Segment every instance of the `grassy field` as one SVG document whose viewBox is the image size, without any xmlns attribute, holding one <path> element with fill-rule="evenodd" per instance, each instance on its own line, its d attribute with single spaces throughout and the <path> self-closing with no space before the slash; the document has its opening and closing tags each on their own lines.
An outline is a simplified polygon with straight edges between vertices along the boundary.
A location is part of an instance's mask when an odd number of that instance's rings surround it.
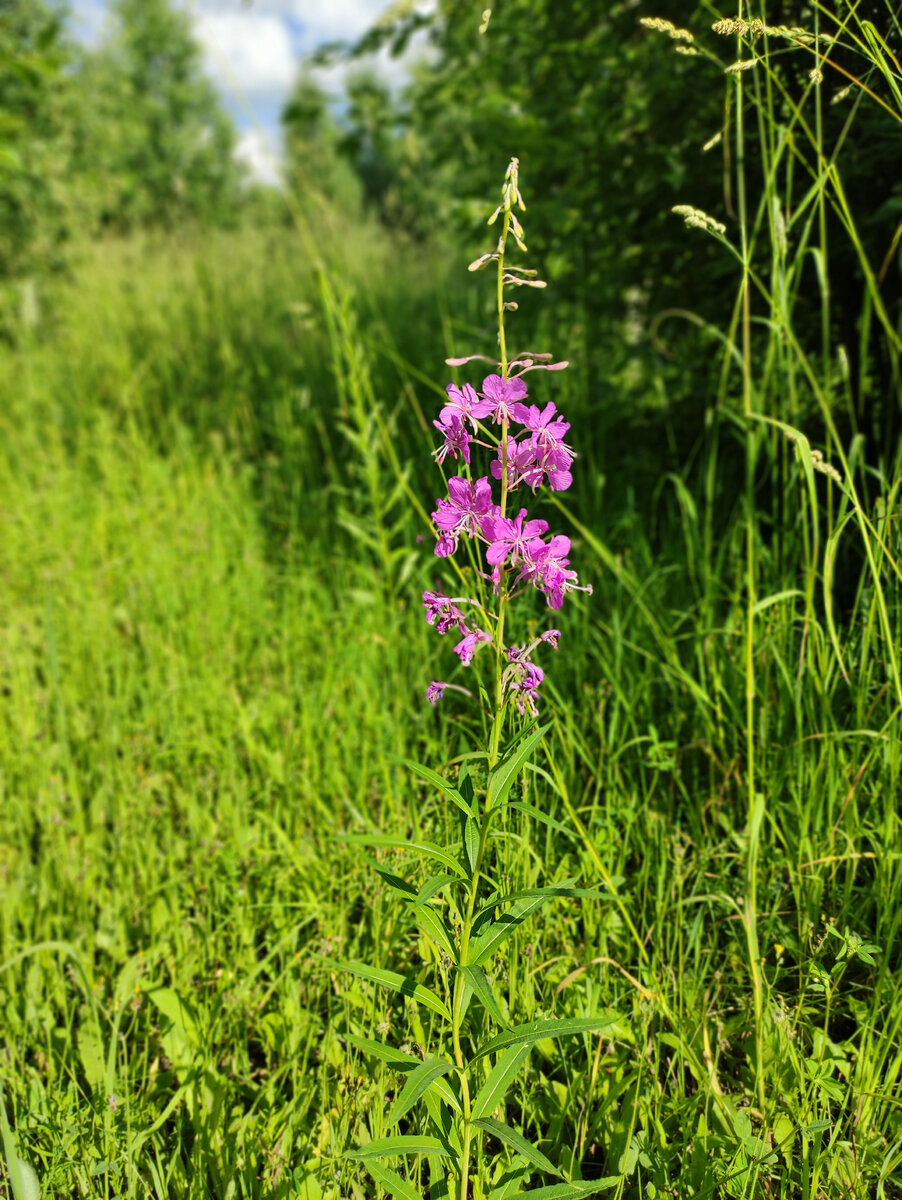
<svg viewBox="0 0 902 1200">
<path fill-rule="evenodd" d="M 436 495 L 428 460 L 446 353 L 468 353 L 481 310 L 426 258 L 372 230 L 321 234 L 318 262 L 294 235 L 278 231 L 100 247 L 58 296 L 47 326 L 0 355 L 0 615 L 0 996 L 3 1098 L 18 1148 L 49 1197 L 341 1197 L 382 1195 L 344 1151 L 382 1135 L 398 1072 L 360 1056 L 347 1036 L 381 1037 L 414 1048 L 435 1040 L 429 1012 L 327 965 L 336 956 L 440 980 L 442 961 L 364 858 L 336 834 L 380 830 L 453 841 L 453 814 L 390 755 L 406 755 L 447 771 L 483 732 L 461 705 L 426 706 L 425 684 L 448 673 L 446 649 L 424 624 L 419 594 L 437 580 L 426 512 Z M 821 471 L 804 438 L 761 420 L 743 422 L 726 383 L 685 465 L 647 463 L 653 492 L 617 474 L 625 455 L 598 406 L 599 386 L 577 369 L 548 392 L 575 423 L 583 482 L 549 518 L 567 527 L 593 595 L 566 610 L 546 707 L 553 725 L 523 788 L 544 819 L 517 814 L 494 849 L 496 873 L 523 888 L 575 876 L 602 897 L 551 905 L 513 937 L 494 974 L 513 1017 L 609 1015 L 605 1034 L 538 1044 L 506 1115 L 577 1179 L 617 1176 L 605 1196 L 818 1197 L 902 1197 L 899 752 L 900 593 L 894 521 L 899 472 L 827 450 L 840 481 Z M 757 416 L 786 419 L 779 365 L 765 352 L 754 389 Z M 420 861 L 400 854 L 391 869 L 421 880 Z"/>
</svg>

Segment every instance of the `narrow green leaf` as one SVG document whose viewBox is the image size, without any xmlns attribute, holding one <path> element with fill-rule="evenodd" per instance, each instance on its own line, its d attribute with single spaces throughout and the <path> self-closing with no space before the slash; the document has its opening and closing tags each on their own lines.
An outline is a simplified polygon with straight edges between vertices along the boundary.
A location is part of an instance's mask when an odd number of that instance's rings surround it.
<svg viewBox="0 0 902 1200">
<path fill-rule="evenodd" d="M 545 733 L 551 727 L 549 722 L 523 739 L 495 769 L 489 776 L 487 792 L 487 805 L 490 809 L 504 802 L 517 775 Z"/>
<path fill-rule="evenodd" d="M 584 1181 L 556 1184 L 538 1188 L 524 1189 L 510 1195 L 510 1200 L 515 1200 L 520 1196 L 527 1196 L 534 1200 L 578 1200 L 585 1197 L 594 1197 L 598 1192 L 614 1187 L 622 1182 L 622 1176 L 611 1176 L 588 1181 Z"/>
<path fill-rule="evenodd" d="M 345 1040 L 363 1052 L 377 1058 L 399 1071 L 408 1072 L 422 1064 L 419 1058 L 377 1041 L 352 1035 L 345 1035 Z M 430 1092 L 433 1092 L 453 1110 L 460 1113 L 462 1108 L 453 1090 L 445 1079 L 437 1078 L 431 1085 Z"/>
<path fill-rule="evenodd" d="M 524 1157 L 535 1166 L 553 1175 L 560 1176 L 561 1172 L 550 1160 L 520 1133 L 504 1123 L 492 1118 L 481 1118 L 472 1121 L 476 1127 L 502 1141 Z"/>
<path fill-rule="evenodd" d="M 422 1200 L 421 1195 L 410 1183 L 404 1180 L 395 1172 L 376 1161 L 370 1161 L 366 1168 L 370 1175 L 391 1195 L 396 1197 L 400 1200 Z"/>
<path fill-rule="evenodd" d="M 436 786 L 439 790 L 468 816 L 472 815 L 472 809 L 459 790 L 455 788 L 430 768 L 405 758 L 389 755 L 393 760 L 402 764 L 426 781 Z"/>
<path fill-rule="evenodd" d="M 500 1054 L 489 1075 L 477 1094 L 472 1107 L 472 1119 L 482 1119 L 490 1116 L 496 1109 L 529 1056 L 530 1048 L 529 1044 L 517 1044 L 509 1047 Z"/>
<path fill-rule="evenodd" d="M 398 892 L 407 899 L 414 900 L 417 894 L 417 889 L 406 880 L 387 869 L 386 864 L 368 856 L 364 856 L 364 861 L 394 890 Z"/>
<path fill-rule="evenodd" d="M 471 874 L 475 869 L 480 840 L 479 826 L 476 820 L 468 816 L 463 822 L 463 842 Z"/>
<path fill-rule="evenodd" d="M 450 1021 L 451 1015 L 445 1004 L 429 989 L 417 983 L 410 977 L 394 972 L 372 967 L 364 963 L 353 961 L 342 961 L 323 958 L 324 963 L 336 969 L 345 971 L 416 1000 Z"/>
<path fill-rule="evenodd" d="M 442 874 L 428 878 L 424 883 L 417 894 L 415 899 L 414 904 L 418 906 L 427 903 L 436 894 L 449 884 L 459 880 L 460 876 L 456 875 Z"/>
<path fill-rule="evenodd" d="M 554 820 L 534 805 L 520 801 L 509 801 L 505 807 L 506 811 L 513 810 L 522 812 L 572 840 L 578 840 L 578 836 L 573 829 Z"/>
<path fill-rule="evenodd" d="M 453 1069 L 450 1061 L 433 1059 L 424 1061 L 411 1071 L 400 1094 L 396 1099 L 386 1119 L 389 1126 L 397 1123 L 413 1106 L 433 1082 Z"/>
<path fill-rule="evenodd" d="M 470 946 L 468 952 L 468 965 L 480 965 L 493 955 L 507 938 L 549 899 L 548 895 L 534 896 L 515 902 L 508 912 L 501 914 Z"/>
<path fill-rule="evenodd" d="M 531 1172 L 531 1168 L 520 1159 L 515 1158 L 511 1166 L 501 1177 L 489 1196 L 489 1200 L 511 1200 L 518 1194 L 516 1190 L 518 1186 Z"/>
<path fill-rule="evenodd" d="M 423 854 L 439 862 L 462 878 L 466 878 L 466 872 L 454 856 L 444 848 L 427 841 L 412 842 L 392 835 L 358 834 L 360 835 L 339 835 L 338 839 L 347 843 L 408 850 Z"/>
<path fill-rule="evenodd" d="M 478 966 L 468 965 L 461 968 L 463 974 L 476 996 L 486 1010 L 499 1025 L 503 1026 L 507 1025 L 507 1020 L 493 991 L 485 972 Z"/>
<path fill-rule="evenodd" d="M 559 1020 L 541 1020 L 519 1025 L 503 1032 L 484 1044 L 474 1055 L 472 1061 L 515 1045 L 531 1045 L 540 1040 L 547 1038 L 557 1038 L 599 1031 L 615 1023 L 617 1018 L 613 1017 L 597 1018 L 567 1018 Z"/>
<path fill-rule="evenodd" d="M 416 1154 L 449 1157 L 449 1152 L 438 1138 L 420 1135 L 399 1135 L 391 1137 L 376 1139 L 356 1150 L 346 1152 L 341 1157 L 359 1161 L 365 1161 L 376 1158 Z"/>
<path fill-rule="evenodd" d="M 566 898 L 589 899 L 612 899 L 612 893 L 596 889 L 588 889 L 572 887 L 565 882 L 558 885 L 520 890 L 498 897 L 485 906 L 478 914 L 477 919 L 485 914 L 490 912 L 501 905 L 523 899 L 543 899 Z"/>
<path fill-rule="evenodd" d="M 368 1038 L 347 1034 L 345 1040 L 356 1048 L 391 1065 L 400 1066 L 414 1064 L 418 1065 L 421 1060 L 412 1055 L 388 1045 Z"/>
<path fill-rule="evenodd" d="M 414 919 L 423 932 L 430 936 L 453 961 L 457 958 L 456 949 L 449 933 L 440 915 L 429 904 L 411 908 Z"/>
</svg>

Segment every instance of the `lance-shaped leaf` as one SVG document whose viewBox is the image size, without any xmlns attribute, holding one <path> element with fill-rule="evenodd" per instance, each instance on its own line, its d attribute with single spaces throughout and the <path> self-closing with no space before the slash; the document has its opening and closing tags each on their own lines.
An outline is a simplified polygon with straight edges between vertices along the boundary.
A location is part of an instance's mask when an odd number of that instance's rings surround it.
<svg viewBox="0 0 902 1200">
<path fill-rule="evenodd" d="M 593 1197 L 599 1192 L 614 1187 L 622 1182 L 622 1176 L 611 1176 L 592 1180 L 557 1184 L 536 1188 L 528 1188 L 510 1194 L 510 1200 L 516 1200 L 517 1197 L 526 1196 L 534 1200 L 580 1200 L 584 1198 Z"/>
<path fill-rule="evenodd" d="M 460 877 L 456 875 L 441 874 L 429 878 L 425 881 L 417 893 L 414 902 L 417 906 L 428 902 L 435 895 L 450 883 L 458 881 Z"/>
<path fill-rule="evenodd" d="M 421 1065 L 421 1059 L 381 1042 L 352 1035 L 345 1035 L 345 1040 L 363 1052 L 379 1059 L 399 1071 L 408 1072 Z M 448 1105 L 457 1112 L 462 1111 L 458 1100 L 447 1080 L 437 1077 L 430 1085 L 430 1092 L 434 1092 Z"/>
<path fill-rule="evenodd" d="M 472 817 L 462 818 L 463 832 L 463 843 L 471 874 L 475 869 L 480 841 L 479 823 Z"/>
<path fill-rule="evenodd" d="M 444 1076 L 454 1068 L 448 1060 L 431 1059 L 421 1063 L 409 1073 L 403 1089 L 395 1101 L 386 1119 L 388 1125 L 396 1124 L 414 1105 L 433 1082 Z"/>
<path fill-rule="evenodd" d="M 573 880 L 565 879 L 557 884 L 534 888 L 523 889 L 496 897 L 484 906 L 477 914 L 475 923 L 479 923 L 483 933 L 486 918 L 502 905 L 526 899 L 537 899 L 542 900 L 559 898 L 564 899 L 575 898 L 608 899 L 612 898 L 611 893 L 597 889 L 579 888 L 572 886 Z"/>
<path fill-rule="evenodd" d="M 388 1194 L 396 1197 L 400 1200 L 422 1200 L 420 1192 L 411 1184 L 403 1179 L 395 1172 L 376 1161 L 370 1161 L 366 1168 L 369 1173 L 384 1189 Z"/>
<path fill-rule="evenodd" d="M 407 759 L 389 756 L 411 770 L 426 781 L 437 787 L 443 794 L 468 815 L 473 815 L 473 810 L 459 790 L 455 788 L 434 771 L 423 765 Z"/>
<path fill-rule="evenodd" d="M 531 1174 L 531 1169 L 527 1163 L 523 1163 L 521 1159 L 515 1158 L 511 1166 L 507 1169 L 489 1195 L 489 1200 L 510 1200 L 519 1193 L 518 1185 Z"/>
<path fill-rule="evenodd" d="M 389 835 L 363 834 L 340 835 L 338 839 L 353 844 L 408 850 L 423 854 L 440 863 L 462 878 L 467 878 L 466 871 L 448 850 L 428 841 L 412 841 Z"/>
<path fill-rule="evenodd" d="M 571 1018 L 534 1021 L 517 1026 L 503 1032 L 490 1040 L 477 1050 L 471 1061 L 476 1061 L 488 1054 L 495 1053 L 515 1045 L 531 1045 L 540 1040 L 548 1038 L 558 1038 L 592 1032 L 597 1032 L 615 1023 L 617 1017 L 600 1017 L 596 1018 Z"/>
<path fill-rule="evenodd" d="M 489 777 L 487 792 L 487 807 L 492 808 L 504 802 L 518 774 L 551 724 L 547 724 L 521 740 L 492 772 Z"/>
<path fill-rule="evenodd" d="M 554 1164 L 520 1133 L 504 1123 L 492 1118 L 482 1118 L 473 1120 L 472 1124 L 484 1132 L 499 1139 L 525 1158 L 536 1167 L 553 1175 L 560 1176 L 561 1172 Z"/>
<path fill-rule="evenodd" d="M 399 1135 L 392 1137 L 376 1139 L 354 1151 L 348 1151 L 341 1157 L 358 1161 L 365 1161 L 376 1158 L 412 1155 L 434 1155 L 442 1157 L 450 1157 L 449 1152 L 439 1139 L 423 1135 Z"/>
<path fill-rule="evenodd" d="M 451 1015 L 447 1007 L 436 994 L 410 977 L 394 972 L 372 967 L 365 963 L 353 961 L 341 961 L 324 958 L 322 961 L 335 969 L 345 971 L 399 993 L 404 996 L 418 1001 L 451 1022 Z"/>
<path fill-rule="evenodd" d="M 432 938 L 452 960 L 456 960 L 457 955 L 455 946 L 444 922 L 439 914 L 430 905 L 412 906 L 412 916 L 422 931 Z"/>
<path fill-rule="evenodd" d="M 506 939 L 550 898 L 547 894 L 535 897 L 527 897 L 515 902 L 508 911 L 502 914 L 471 942 L 467 953 L 468 965 L 480 965 L 492 956 Z M 491 911 L 492 905 L 486 912 Z"/>
<path fill-rule="evenodd" d="M 480 967 L 469 965 L 461 968 L 462 974 L 478 999 L 486 1010 L 500 1026 L 504 1026 L 508 1023 L 503 1012 L 485 973 Z"/>
<path fill-rule="evenodd" d="M 482 1119 L 490 1116 L 497 1108 L 530 1054 L 530 1046 L 526 1044 L 517 1044 L 509 1047 L 501 1053 L 485 1081 L 476 1096 L 472 1106 L 472 1116 L 474 1120 Z"/>
</svg>

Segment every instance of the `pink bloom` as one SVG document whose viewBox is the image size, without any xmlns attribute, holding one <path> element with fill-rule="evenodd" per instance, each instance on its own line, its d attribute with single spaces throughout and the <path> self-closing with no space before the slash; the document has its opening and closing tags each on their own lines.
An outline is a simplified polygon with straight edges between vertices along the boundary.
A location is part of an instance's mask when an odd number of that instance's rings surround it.
<svg viewBox="0 0 902 1200">
<path fill-rule="evenodd" d="M 471 426 L 475 429 L 476 419 L 489 415 L 493 408 L 493 401 L 484 399 L 480 401 L 472 385 L 466 383 L 461 391 L 455 384 L 447 384 L 446 391 L 449 397 L 449 403 L 441 409 L 440 418 L 443 423 L 450 424 L 452 417 L 456 416 L 463 422 L 470 421 Z"/>
<path fill-rule="evenodd" d="M 541 543 L 540 535 L 548 530 L 548 523 L 538 518 L 524 522 L 528 512 L 524 507 L 514 519 L 498 516 L 489 516 L 483 519 L 481 526 L 483 534 L 491 544 L 486 554 L 487 562 L 492 565 L 501 565 L 510 555 L 511 565 L 515 565 L 529 550 L 532 545 L 537 542 Z"/>
<path fill-rule="evenodd" d="M 454 476 L 448 480 L 449 497 L 447 501 L 438 498 L 436 511 L 432 513 L 433 520 L 440 531 L 435 553 L 441 557 L 446 557 L 455 552 L 461 534 L 466 533 L 471 537 L 479 533 L 481 520 L 491 512 L 493 507 L 490 481 L 485 476 L 472 483 L 462 477 Z"/>
<path fill-rule="evenodd" d="M 458 654 L 464 666 L 468 666 L 472 661 L 474 654 L 481 644 L 491 643 L 492 639 L 491 635 L 479 629 L 473 630 L 461 624 L 461 630 L 464 634 L 463 638 L 454 648 L 454 652 Z"/>
<path fill-rule="evenodd" d="M 442 699 L 444 690 L 448 686 L 445 682 L 433 681 L 428 686 L 426 696 L 431 705 L 435 706 L 438 701 Z"/>
<path fill-rule="evenodd" d="M 500 375 L 493 374 L 486 377 L 483 382 L 483 395 L 491 404 L 490 412 L 496 422 L 501 423 L 506 420 L 510 420 L 512 416 L 512 405 L 526 398 L 527 390 L 525 383 L 518 378 L 504 378 Z"/>
<path fill-rule="evenodd" d="M 509 437 L 506 444 L 508 481 L 508 490 L 514 490 L 522 481 L 534 490 L 542 483 L 542 467 L 537 463 L 536 454 L 531 441 L 519 445 L 514 438 Z M 496 479 L 501 479 L 503 466 L 503 447 L 500 443 L 497 457 L 491 464 L 491 472 Z"/>
<path fill-rule="evenodd" d="M 449 421 L 433 421 L 433 425 L 444 435 L 444 444 L 433 452 L 437 462 L 442 463 L 450 452 L 456 460 L 459 452 L 466 463 L 470 463 L 469 435 L 461 418 L 455 415 L 451 415 Z"/>
<path fill-rule="evenodd" d="M 443 635 L 453 629 L 464 628 L 464 613 L 451 599 L 440 592 L 426 591 L 423 595 L 423 604 L 427 611 L 427 623 L 434 626 L 439 634 Z"/>
</svg>

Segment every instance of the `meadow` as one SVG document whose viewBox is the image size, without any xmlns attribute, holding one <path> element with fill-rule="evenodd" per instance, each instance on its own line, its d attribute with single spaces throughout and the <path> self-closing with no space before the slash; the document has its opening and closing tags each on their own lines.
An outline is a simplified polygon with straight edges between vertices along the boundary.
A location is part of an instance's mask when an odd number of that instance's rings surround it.
<svg viewBox="0 0 902 1200">
<path fill-rule="evenodd" d="M 434 1013 L 332 965 L 337 957 L 433 980 L 446 968 L 388 882 L 396 874 L 422 883 L 423 861 L 404 851 L 366 853 L 344 836 L 385 831 L 413 840 L 454 841 L 457 814 L 398 759 L 422 761 L 451 778 L 486 730 L 463 704 L 427 705 L 426 685 L 449 669 L 419 600 L 437 582 L 429 514 L 435 498 L 433 422 L 451 376 L 442 359 L 489 344 L 484 298 L 458 249 L 410 240 L 361 218 L 351 227 L 321 212 L 312 224 L 109 239 L 85 250 L 41 317 L 0 350 L 0 789 L 0 1075 L 6 1195 L 364 1200 L 385 1194 L 346 1152 L 386 1135 L 386 1111 L 401 1087 L 397 1063 L 366 1058 L 349 1039 L 384 1038 L 416 1055 L 436 1037 Z M 858 428 L 846 362 L 827 337 L 810 351 L 809 261 L 827 262 L 824 208 L 834 203 L 829 165 L 798 191 L 789 253 L 777 195 L 792 139 L 762 135 L 764 189 L 755 212 L 740 210 L 740 245 L 706 214 L 687 209 L 685 239 L 714 238 L 736 270 L 722 328 L 700 330 L 698 348 L 712 363 L 696 429 L 650 389 L 643 408 L 617 396 L 642 367 L 619 325 L 603 335 L 623 349 L 604 380 L 581 357 L 589 319 L 528 309 L 534 335 L 573 367 L 535 386 L 573 421 L 581 475 L 544 513 L 569 533 L 591 594 L 560 613 L 561 647 L 547 679 L 542 718 L 551 723 L 492 855 L 496 875 L 523 890 L 574 878 L 591 896 L 554 901 L 514 933 L 489 972 L 512 1017 L 604 1018 L 604 1032 L 537 1042 L 505 1115 L 591 1193 L 613 1197 L 886 1198 L 902 1197 L 899 781 L 902 623 L 897 445 L 875 449 Z M 867 394 L 873 325 L 895 364 L 899 334 L 872 278 L 859 353 L 859 397 Z M 473 1200 L 520 1195 L 517 1177 L 478 1178 Z M 535 1197 L 562 1194 L 534 1175 Z"/>
</svg>

